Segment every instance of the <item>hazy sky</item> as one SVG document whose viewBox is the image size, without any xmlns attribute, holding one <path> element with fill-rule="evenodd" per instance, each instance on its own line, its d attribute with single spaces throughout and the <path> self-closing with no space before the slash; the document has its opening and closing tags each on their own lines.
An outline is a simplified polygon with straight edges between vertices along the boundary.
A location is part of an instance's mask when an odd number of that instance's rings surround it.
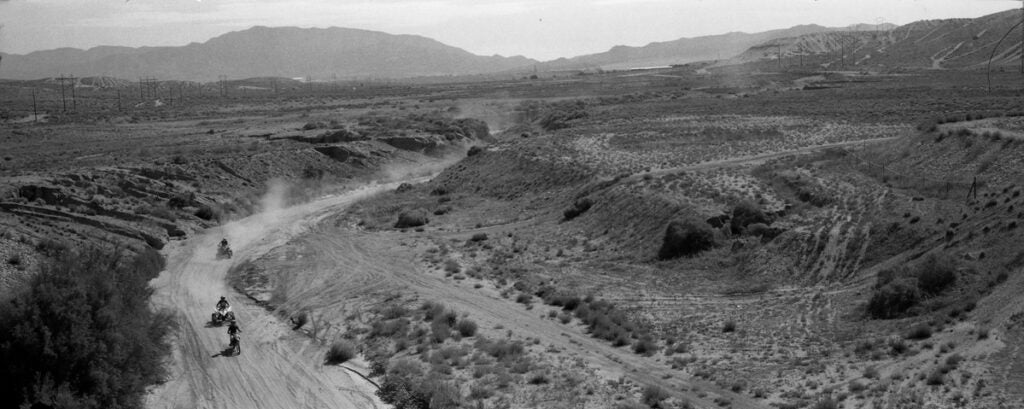
<svg viewBox="0 0 1024 409">
<path fill-rule="evenodd" d="M 419 34 L 479 54 L 521 55 L 543 60 L 605 51 L 615 45 L 644 45 L 651 42 L 735 31 L 755 32 L 812 23 L 829 26 L 884 22 L 903 24 L 917 20 L 956 17 L 975 17 L 1021 6 L 1021 0 L 127 0 L 0 0 L 0 52 L 19 53 L 62 47 L 87 48 L 98 45 L 183 45 L 256 25 L 315 27 L 335 26 L 376 30 L 396 34 Z"/>
</svg>

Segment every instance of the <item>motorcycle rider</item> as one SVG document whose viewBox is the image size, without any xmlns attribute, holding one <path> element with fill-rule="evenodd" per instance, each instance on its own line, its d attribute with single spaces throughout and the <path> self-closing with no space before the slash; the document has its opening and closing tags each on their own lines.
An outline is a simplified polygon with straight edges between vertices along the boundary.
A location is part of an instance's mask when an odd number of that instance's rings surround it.
<svg viewBox="0 0 1024 409">
<path fill-rule="evenodd" d="M 216 309 L 219 311 L 225 311 L 229 306 L 229 304 L 225 296 L 221 296 L 220 300 L 218 301 L 216 305 Z"/>
<path fill-rule="evenodd" d="M 237 344 L 241 341 L 238 338 L 238 334 L 242 332 L 238 326 L 236 321 L 232 320 L 229 325 L 228 329 L 229 341 L 229 346 L 232 348 L 238 348 L 236 353 L 240 353 L 240 345 Z"/>
<path fill-rule="evenodd" d="M 229 337 L 232 337 L 242 332 L 238 326 L 237 321 L 233 320 L 232 320 L 229 325 L 227 330 Z"/>
<path fill-rule="evenodd" d="M 226 248 L 228 245 L 228 240 L 227 242 L 226 238 L 222 238 L 221 242 L 220 243 L 220 247 L 222 248 Z"/>
</svg>

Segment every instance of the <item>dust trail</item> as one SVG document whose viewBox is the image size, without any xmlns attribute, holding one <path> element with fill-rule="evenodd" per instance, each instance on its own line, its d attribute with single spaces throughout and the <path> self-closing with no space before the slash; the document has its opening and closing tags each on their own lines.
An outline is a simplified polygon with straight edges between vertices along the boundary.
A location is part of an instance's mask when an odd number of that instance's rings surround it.
<svg viewBox="0 0 1024 409">
<path fill-rule="evenodd" d="M 465 157 L 467 152 L 471 145 L 467 144 L 445 155 L 439 159 L 428 162 L 421 162 L 401 164 L 394 164 L 383 167 L 373 179 L 381 183 L 385 183 L 401 181 L 411 181 L 414 179 L 422 180 L 435 176 L 445 169 L 457 163 Z"/>
<path fill-rule="evenodd" d="M 514 106 L 519 100 L 507 99 L 507 91 L 504 96 L 500 96 L 496 99 L 484 100 L 461 100 L 457 106 L 459 110 L 456 119 L 469 118 L 484 121 L 488 126 L 490 135 L 497 135 L 511 127 L 515 124 L 515 117 Z"/>
</svg>

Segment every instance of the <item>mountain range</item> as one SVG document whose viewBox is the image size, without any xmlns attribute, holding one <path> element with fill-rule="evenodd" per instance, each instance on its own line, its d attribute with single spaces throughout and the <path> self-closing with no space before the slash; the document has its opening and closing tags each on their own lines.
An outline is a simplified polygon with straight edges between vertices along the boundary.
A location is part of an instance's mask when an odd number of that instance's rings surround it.
<svg viewBox="0 0 1024 409">
<path fill-rule="evenodd" d="M 976 68 L 987 61 L 988 55 L 999 38 L 1021 18 L 1017 9 L 977 18 L 920 21 L 901 26 L 864 24 L 839 28 L 805 25 L 751 34 L 738 32 L 652 43 L 641 47 L 617 46 L 606 52 L 544 62 L 522 57 L 482 56 L 424 37 L 345 28 L 256 27 L 219 36 L 205 42 L 176 47 L 126 47 L 104 46 L 83 50 L 68 48 L 34 52 L 24 55 L 0 54 L 0 79 L 36 79 L 68 74 L 132 79 L 145 76 L 174 80 L 213 81 L 223 76 L 231 79 L 258 77 L 309 78 L 316 80 L 474 75 L 481 74 L 521 74 L 538 70 L 549 71 L 599 69 L 622 69 L 713 61 L 720 65 L 752 63 L 775 60 L 808 62 L 825 67 L 865 66 L 923 68 Z M 1010 64 L 1020 58 L 1019 39 L 1012 39 L 1001 46 L 995 64 Z"/>
</svg>

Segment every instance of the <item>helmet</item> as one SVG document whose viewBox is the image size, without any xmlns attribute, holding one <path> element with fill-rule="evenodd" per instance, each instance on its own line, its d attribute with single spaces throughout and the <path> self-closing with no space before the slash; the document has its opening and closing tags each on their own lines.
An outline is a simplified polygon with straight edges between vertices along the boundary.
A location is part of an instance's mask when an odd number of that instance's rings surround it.
<svg viewBox="0 0 1024 409">
<path fill-rule="evenodd" d="M 225 296 L 221 296 L 220 298 L 221 300 L 225 300 L 226 299 Z"/>
</svg>

